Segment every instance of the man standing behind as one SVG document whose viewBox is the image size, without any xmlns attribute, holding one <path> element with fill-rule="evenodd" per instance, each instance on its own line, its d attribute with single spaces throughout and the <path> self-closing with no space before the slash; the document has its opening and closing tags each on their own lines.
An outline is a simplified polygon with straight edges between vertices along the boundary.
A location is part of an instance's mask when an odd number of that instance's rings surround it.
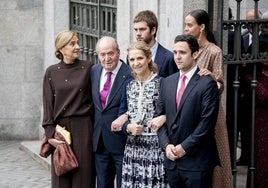
<svg viewBox="0 0 268 188">
<path fill-rule="evenodd" d="M 116 174 L 117 188 L 121 188 L 121 179 L 123 155 L 126 139 L 126 135 L 120 131 L 116 132 L 111 132 L 111 122 L 117 118 L 120 105 L 122 90 L 125 80 L 131 77 L 131 72 L 129 67 L 123 61 L 119 60 L 120 52 L 118 45 L 115 39 L 111 37 L 105 36 L 99 40 L 96 45 L 96 50 L 100 63 L 93 66 L 91 70 L 92 95 L 94 104 L 95 115 L 93 137 L 93 149 L 95 156 L 95 162 L 97 178 L 97 188 L 114 188 L 114 179 Z"/>
<path fill-rule="evenodd" d="M 175 43 L 173 48 L 175 61 L 177 66 L 180 71 L 164 79 L 161 87 L 159 99 L 156 110 L 155 116 L 166 115 L 166 125 L 163 125 L 158 131 L 160 145 L 165 154 L 164 166 L 166 169 L 168 180 L 171 188 L 183 187 L 212 188 L 212 175 L 213 169 L 218 161 L 218 155 L 214 135 L 214 129 L 217 119 L 219 104 L 219 93 L 217 85 L 211 76 L 202 76 L 198 75 L 199 69 L 196 62 L 196 58 L 198 54 L 199 47 L 196 39 L 190 35 L 178 35 L 175 39 Z"/>
<path fill-rule="evenodd" d="M 247 32 L 243 35 L 244 45 L 244 49 L 245 47 L 246 52 L 251 53 L 252 49 L 252 43 L 253 25 L 249 25 L 247 28 Z M 256 18 L 255 15 L 255 9 L 251 9 L 247 11 L 246 16 L 246 20 L 250 20 L 261 19 L 261 18 L 262 15 L 260 11 L 256 11 Z"/>
<path fill-rule="evenodd" d="M 158 28 L 158 23 L 157 19 L 155 15 L 152 11 L 148 10 L 146 10 L 139 12 L 135 17 L 133 23 L 134 21 L 134 28 L 136 36 L 136 40 L 139 41 L 145 41 L 149 46 L 151 50 L 152 54 L 152 59 L 158 66 L 159 72 L 159 76 L 164 77 L 166 77 L 178 71 L 178 70 L 174 61 L 172 52 L 165 48 L 159 43 L 156 40 L 156 36 Z"/>
<path fill-rule="evenodd" d="M 237 161 L 236 165 L 248 165 L 250 161 L 250 147 L 251 121 L 251 113 L 252 105 L 251 103 L 252 99 L 250 87 L 246 80 L 246 75 L 251 75 L 254 68 L 255 64 L 242 64 L 239 68 L 239 80 L 240 84 L 238 96 L 238 103 L 237 128 L 240 133 L 241 153 L 240 157 Z M 254 52 L 253 43 L 258 42 L 253 40 L 260 40 L 258 39 L 254 39 L 253 36 L 255 31 L 252 23 L 247 26 L 248 33 L 243 36 L 244 44 L 244 48 L 246 52 L 252 54 L 253 50 Z M 246 20 L 256 20 L 261 19 L 261 12 L 256 10 L 256 18 L 255 15 L 255 9 L 250 9 L 246 14 Z M 256 64 L 257 73 L 261 71 L 261 64 Z M 260 52 L 262 50 L 259 48 Z"/>
</svg>

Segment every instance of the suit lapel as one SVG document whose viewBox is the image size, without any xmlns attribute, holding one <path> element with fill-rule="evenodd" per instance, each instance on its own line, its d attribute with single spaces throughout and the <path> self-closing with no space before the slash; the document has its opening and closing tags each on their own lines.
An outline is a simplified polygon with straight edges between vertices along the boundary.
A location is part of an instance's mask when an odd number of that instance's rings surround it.
<svg viewBox="0 0 268 188">
<path fill-rule="evenodd" d="M 171 107 L 171 112 L 173 115 L 174 118 L 175 116 L 177 112 L 176 105 L 177 91 L 178 83 L 180 75 L 180 73 L 178 72 L 174 74 L 173 74 L 171 78 L 173 78 L 168 81 L 168 84 L 167 82 L 168 87 L 166 89 L 169 91 L 166 91 L 167 95 L 168 95 L 167 100 L 168 98 L 167 104 L 170 109 Z M 172 123 L 173 121 L 174 122 L 175 118 L 173 119 Z M 171 124 L 172 125 L 174 123 Z"/>
<path fill-rule="evenodd" d="M 176 111 L 176 107 L 177 91 L 178 83 L 180 76 L 179 72 L 175 74 L 177 75 L 173 77 L 175 79 L 171 80 L 171 83 L 174 83 L 174 85 L 170 87 L 170 95 L 171 95 L 170 97 L 172 101 L 171 102 L 172 105 L 173 103 L 172 108 L 174 108 L 175 113 Z"/>
<path fill-rule="evenodd" d="M 188 83 L 185 89 L 183 94 L 178 108 L 176 112 L 176 114 L 172 122 L 172 124 L 176 121 L 177 117 L 182 109 L 183 106 L 186 100 L 191 92 L 198 83 L 197 80 L 198 80 L 200 76 L 197 73 L 199 72 L 199 68 L 197 68 L 197 69 Z M 176 96 L 175 98 L 175 105 L 176 103 Z"/>
<path fill-rule="evenodd" d="M 161 63 L 158 62 L 163 62 L 166 60 L 163 58 L 167 57 L 162 53 L 164 53 L 162 49 L 164 48 L 159 44 L 158 45 L 158 46 L 154 62 L 156 62 L 158 66 L 159 72 L 163 72 L 161 71 L 162 67 L 163 64 Z"/>
<path fill-rule="evenodd" d="M 102 70 L 102 66 L 101 65 L 97 67 L 96 72 L 96 78 L 93 80 L 97 83 L 93 85 L 96 86 L 93 89 L 93 90 L 95 94 L 95 101 L 97 108 L 99 108 L 100 111 L 102 111 L 102 107 L 100 101 L 99 93 L 100 89 L 100 79 Z"/>
<path fill-rule="evenodd" d="M 179 105 L 178 110 L 178 112 L 183 105 L 188 96 L 191 92 L 194 87 L 196 86 L 197 82 L 197 81 L 199 77 L 198 75 L 194 74 L 191 79 L 187 85 L 183 94 Z"/>
<path fill-rule="evenodd" d="M 106 107 L 109 107 L 110 103 L 112 102 L 114 97 L 115 97 L 116 94 L 117 96 L 118 91 L 122 86 L 122 85 L 126 79 L 127 77 L 128 72 L 127 67 L 128 66 L 123 63 L 122 64 L 114 80 L 114 82 L 109 95 Z"/>
</svg>

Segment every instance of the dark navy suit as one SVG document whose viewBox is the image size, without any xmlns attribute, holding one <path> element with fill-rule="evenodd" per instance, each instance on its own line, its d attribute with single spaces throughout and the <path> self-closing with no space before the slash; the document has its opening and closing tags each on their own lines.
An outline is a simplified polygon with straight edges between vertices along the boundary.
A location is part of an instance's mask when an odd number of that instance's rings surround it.
<svg viewBox="0 0 268 188">
<path fill-rule="evenodd" d="M 158 134 L 161 148 L 167 143 L 175 145 L 181 144 L 186 153 L 184 156 L 174 161 L 169 160 L 165 155 L 164 165 L 167 170 L 171 170 L 178 169 L 187 172 L 188 175 L 195 171 L 209 171 L 215 166 L 218 161 L 218 154 L 214 137 L 214 129 L 217 119 L 219 104 L 219 94 L 216 82 L 209 76 L 200 76 L 196 73 L 200 70 L 197 67 L 197 69 L 187 85 L 184 92 L 178 109 L 176 109 L 176 101 L 177 87 L 180 74 L 179 72 L 168 77 L 163 80 L 161 87 L 160 95 L 156 110 L 156 116 L 166 114 L 167 119 L 166 124 L 159 129 Z M 170 182 L 172 177 L 168 177 Z"/>
<path fill-rule="evenodd" d="M 248 51 L 248 49 L 250 45 L 249 43 L 249 39 L 251 34 L 249 33 L 248 33 L 243 36 L 244 48 L 247 53 Z"/>
<path fill-rule="evenodd" d="M 174 73 L 178 72 L 178 69 L 174 61 L 174 57 L 173 53 L 165 48 L 161 45 L 159 43 L 156 54 L 154 61 L 158 66 L 159 71 L 158 75 L 162 77 L 166 77 Z"/>
<path fill-rule="evenodd" d="M 99 93 L 100 89 L 100 80 L 102 69 L 101 64 L 97 64 L 92 67 L 91 72 L 92 92 L 92 96 L 94 104 L 94 108 L 95 112 L 94 119 L 93 144 L 93 150 L 95 154 L 96 171 L 98 176 L 97 183 L 99 188 L 105 188 L 114 187 L 114 181 L 115 173 L 118 174 L 116 179 L 117 183 L 117 187 L 121 187 L 121 167 L 123 158 L 123 154 L 126 140 L 126 135 L 122 132 L 111 132 L 111 123 L 117 118 L 122 94 L 122 90 L 124 86 L 124 82 L 131 77 L 131 71 L 128 65 L 123 62 L 114 80 L 109 96 L 106 107 L 102 110 Z"/>
</svg>

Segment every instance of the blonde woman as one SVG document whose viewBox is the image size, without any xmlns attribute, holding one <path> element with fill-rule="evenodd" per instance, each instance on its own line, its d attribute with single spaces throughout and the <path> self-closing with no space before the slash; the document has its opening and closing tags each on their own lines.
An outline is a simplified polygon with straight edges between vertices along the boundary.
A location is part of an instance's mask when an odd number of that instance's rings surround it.
<svg viewBox="0 0 268 188">
<path fill-rule="evenodd" d="M 127 106 L 127 113 L 128 120 L 122 127 L 123 132 L 128 135 L 124 152 L 122 171 L 122 187 L 126 188 L 139 187 L 146 187 L 163 188 L 168 186 L 164 170 L 163 162 L 164 160 L 164 155 L 160 148 L 156 128 L 150 128 L 149 123 L 154 114 L 156 106 L 156 102 L 159 96 L 161 78 L 157 74 L 157 66 L 152 60 L 151 51 L 147 44 L 143 40 L 130 45 L 127 50 L 128 53 L 129 63 L 132 70 L 133 78 L 126 86 L 126 91 L 123 95 L 122 106 Z M 161 121 L 165 122 L 165 116 L 162 117 Z"/>
<path fill-rule="evenodd" d="M 55 128 L 57 124 L 65 127 L 71 133 L 72 141 L 71 147 L 78 161 L 79 168 L 57 177 L 52 160 L 51 179 L 51 188 L 74 187 L 85 188 L 94 187 L 95 178 L 93 175 L 94 164 L 92 164 L 92 107 L 93 109 L 90 88 L 90 80 L 89 74 L 92 64 L 86 61 L 79 60 L 79 50 L 78 37 L 76 33 L 68 30 L 64 30 L 58 34 L 55 40 L 56 56 L 60 61 L 59 63 L 49 66 L 45 73 L 43 83 L 43 110 L 44 112 L 42 125 L 49 143 L 55 147 L 62 142 L 54 139 Z"/>
</svg>

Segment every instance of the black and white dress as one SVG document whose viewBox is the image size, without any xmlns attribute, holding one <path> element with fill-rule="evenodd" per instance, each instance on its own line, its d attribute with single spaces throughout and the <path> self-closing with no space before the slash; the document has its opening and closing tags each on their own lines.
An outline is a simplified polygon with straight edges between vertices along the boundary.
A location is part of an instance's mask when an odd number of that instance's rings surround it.
<svg viewBox="0 0 268 188">
<path fill-rule="evenodd" d="M 142 83 L 136 80 L 132 80 L 126 87 L 127 105 L 128 110 L 127 113 L 129 117 L 130 122 L 140 120 L 142 119 L 141 124 L 145 127 L 144 132 L 140 135 L 128 135 L 124 153 L 123 163 L 122 170 L 122 188 L 163 188 L 167 187 L 167 180 L 165 175 L 163 163 L 164 159 L 164 154 L 159 147 L 159 143 L 157 133 L 148 127 L 147 126 L 148 122 L 152 119 L 155 111 L 157 101 L 159 96 L 160 86 L 160 77 L 155 74 L 148 80 Z"/>
</svg>

